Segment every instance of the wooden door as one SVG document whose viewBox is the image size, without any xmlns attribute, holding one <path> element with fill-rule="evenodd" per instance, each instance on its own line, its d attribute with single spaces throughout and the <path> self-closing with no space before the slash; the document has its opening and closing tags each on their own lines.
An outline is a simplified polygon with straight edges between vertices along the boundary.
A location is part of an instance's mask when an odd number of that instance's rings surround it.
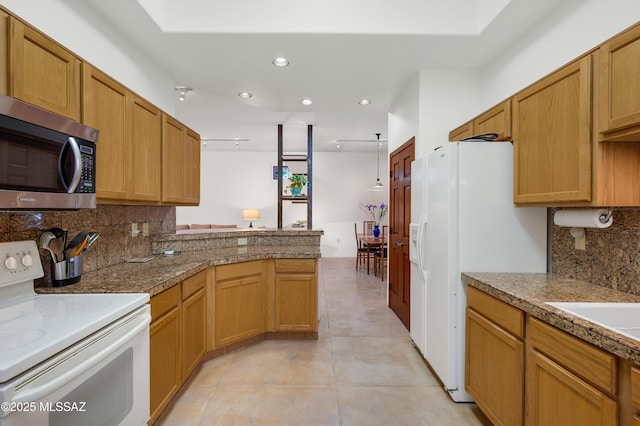
<svg viewBox="0 0 640 426">
<path fill-rule="evenodd" d="M 162 202 L 182 202 L 183 178 L 184 161 L 183 157 L 184 147 L 184 141 L 186 129 L 180 122 L 166 114 L 162 114 L 163 127 L 162 138 Z"/>
<path fill-rule="evenodd" d="M 612 426 L 617 424 L 617 404 L 604 394 L 544 355 L 534 350 L 530 350 L 527 359 L 527 376 L 526 395 L 527 401 L 526 424 L 531 425 L 602 426 L 606 425 Z"/>
<path fill-rule="evenodd" d="M 128 199 L 140 201 L 160 201 L 161 195 L 161 134 L 162 126 L 161 111 L 156 107 L 141 98 L 133 95 L 129 103 L 130 111 L 127 115 L 131 118 L 128 125 L 130 134 L 129 140 L 131 156 L 129 175 Z"/>
<path fill-rule="evenodd" d="M 75 120 L 80 121 L 80 89 L 81 61 L 69 51 L 33 28 L 12 17 L 10 18 L 9 92 L 10 96 Z"/>
<path fill-rule="evenodd" d="M 389 306 L 396 314 L 407 328 L 410 329 L 410 274 L 409 245 L 409 227 L 411 215 L 411 163 L 415 157 L 415 138 L 411 139 L 390 154 L 390 208 L 388 249 L 389 275 Z"/>
<path fill-rule="evenodd" d="M 127 136 L 127 91 L 125 87 L 98 70 L 85 63 L 83 67 L 83 122 L 88 125 L 99 130 L 96 159 L 96 194 L 99 199 L 110 199 L 123 200 L 127 197 L 128 174 L 130 158 Z"/>
<path fill-rule="evenodd" d="M 514 201 L 518 204 L 582 201 L 591 201 L 591 55 L 585 57 L 568 65 L 517 94 L 513 99 L 514 187 Z"/>
<path fill-rule="evenodd" d="M 217 348 L 258 335 L 262 334 L 264 330 L 264 297 L 263 293 L 265 284 L 264 270 L 265 260 L 248 262 L 226 265 L 216 267 L 215 302 L 215 344 Z"/>
<path fill-rule="evenodd" d="M 176 394 L 182 385 L 181 368 L 181 319 L 180 288 L 179 284 L 153 297 L 150 302 L 152 318 L 149 334 L 150 352 L 150 419 L 149 424 L 153 424 Z"/>
<path fill-rule="evenodd" d="M 495 425 L 522 425 L 524 409 L 524 343 L 484 317 L 468 307 L 466 319 L 466 348 L 465 387 L 476 403 Z"/>
<path fill-rule="evenodd" d="M 187 204 L 193 204 L 198 205 L 200 200 L 200 135 L 192 130 L 187 128 L 186 134 L 185 145 L 183 156 L 184 160 L 183 197 L 183 202 Z"/>
<path fill-rule="evenodd" d="M 603 45 L 600 49 L 599 78 L 599 120 L 601 138 L 605 140 L 628 141 L 637 142 L 640 129 L 640 98 L 638 94 L 640 87 L 637 71 L 640 63 L 640 25 L 636 25 Z"/>
</svg>

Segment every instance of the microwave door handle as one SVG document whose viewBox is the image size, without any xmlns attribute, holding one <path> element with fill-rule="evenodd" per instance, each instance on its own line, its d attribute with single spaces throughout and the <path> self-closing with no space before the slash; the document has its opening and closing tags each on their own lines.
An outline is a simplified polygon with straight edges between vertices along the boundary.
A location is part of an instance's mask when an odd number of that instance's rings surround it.
<svg viewBox="0 0 640 426">
<path fill-rule="evenodd" d="M 74 193 L 81 179 L 82 167 L 82 160 L 78 142 L 72 137 L 68 137 L 60 153 L 58 161 L 58 170 L 63 184 L 68 193 Z M 74 157 L 74 169 L 73 176 L 69 184 L 65 183 L 64 164 L 64 155 L 67 145 L 70 147 Z"/>
</svg>

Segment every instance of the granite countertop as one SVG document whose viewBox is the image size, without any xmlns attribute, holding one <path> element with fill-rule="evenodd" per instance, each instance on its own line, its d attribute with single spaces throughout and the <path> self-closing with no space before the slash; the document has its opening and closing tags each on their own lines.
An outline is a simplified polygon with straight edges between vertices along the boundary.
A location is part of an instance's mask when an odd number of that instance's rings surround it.
<svg viewBox="0 0 640 426">
<path fill-rule="evenodd" d="M 640 296 L 630 294 L 577 280 L 559 277 L 552 274 L 537 273 L 464 273 L 462 277 L 463 283 L 483 291 L 541 320 L 605 350 L 640 365 L 640 342 L 621 334 L 546 304 L 545 302 L 640 302 Z"/>
<path fill-rule="evenodd" d="M 92 272 L 84 273 L 79 283 L 61 287 L 46 287 L 34 289 L 40 293 L 148 293 L 153 296 L 179 283 L 185 279 L 211 266 L 274 258 L 299 259 L 320 257 L 320 248 L 316 246 L 242 246 L 238 247 L 209 249 L 190 251 L 176 254 L 172 256 L 156 255 L 150 261 L 143 263 L 122 263 Z"/>
</svg>

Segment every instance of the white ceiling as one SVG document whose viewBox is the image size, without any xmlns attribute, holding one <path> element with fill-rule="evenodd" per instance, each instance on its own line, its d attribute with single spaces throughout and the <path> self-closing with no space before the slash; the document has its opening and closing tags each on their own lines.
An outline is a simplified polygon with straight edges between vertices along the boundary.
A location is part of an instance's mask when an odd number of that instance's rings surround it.
<svg viewBox="0 0 640 426">
<path fill-rule="evenodd" d="M 398 92 L 422 68 L 482 68 L 564 0 L 325 0 L 318 2 L 286 0 L 86 0 L 92 7 L 174 79 L 176 85 L 194 88 L 182 103 L 176 100 L 176 116 L 199 132 L 203 139 L 250 139 L 242 142 L 208 142 L 206 149 L 234 149 L 258 151 L 276 150 L 277 124 L 283 124 L 286 151 L 306 150 L 307 124 L 313 124 L 314 150 L 336 150 L 336 140 L 355 140 L 359 142 L 343 142 L 340 149 L 347 151 L 375 150 L 377 146 L 374 134 L 381 133 L 381 140 L 387 140 L 387 112 Z M 278 56 L 289 58 L 290 66 L 275 68 L 271 61 Z M 242 91 L 253 92 L 253 98 L 243 101 L 236 94 Z M 299 102 L 304 98 L 313 99 L 312 106 L 304 106 Z M 358 101 L 366 98 L 373 102 L 367 106 L 358 105 Z"/>
</svg>

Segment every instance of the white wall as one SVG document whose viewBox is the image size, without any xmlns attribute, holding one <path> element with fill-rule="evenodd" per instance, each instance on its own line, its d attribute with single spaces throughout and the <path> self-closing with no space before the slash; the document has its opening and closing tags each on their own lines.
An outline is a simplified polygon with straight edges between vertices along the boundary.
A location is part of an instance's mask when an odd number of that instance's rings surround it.
<svg viewBox="0 0 640 426">
<path fill-rule="evenodd" d="M 404 136 L 411 131 L 416 131 L 416 158 L 421 157 L 448 140 L 449 131 L 589 50 L 617 33 L 634 24 L 640 16 L 640 0 L 593 0 L 575 1 L 564 2 L 556 11 L 543 20 L 521 39 L 517 41 L 499 57 L 492 60 L 490 66 L 483 70 L 424 69 L 416 79 L 412 79 L 398 95 L 390 112 L 389 125 L 390 142 L 397 146 L 406 140 L 398 141 L 396 135 Z"/>
<path fill-rule="evenodd" d="M 3 0 L 2 5 L 21 18 L 84 59 L 171 115 L 175 115 L 175 82 L 130 42 L 105 24 L 88 6 L 79 1 L 70 2 L 62 0 Z"/>
<path fill-rule="evenodd" d="M 419 121 L 420 117 L 419 102 L 420 88 L 419 73 L 416 73 L 407 83 L 394 101 L 392 105 L 388 116 L 389 152 L 392 152 L 403 144 L 412 137 L 416 137 L 416 144 L 418 143 Z"/>
<path fill-rule="evenodd" d="M 388 172 L 387 155 L 386 151 L 380 154 L 380 178 L 385 186 L 382 192 L 370 191 L 377 177 L 377 153 L 325 152 L 313 152 L 313 228 L 325 230 L 321 240 L 321 252 L 323 257 L 353 257 L 355 252 L 354 222 L 359 223 L 358 228 L 362 229 L 362 221 L 368 218 L 358 207 L 361 202 L 388 202 Z M 249 225 L 241 219 L 241 209 L 256 208 L 261 210 L 261 218 L 254 222 L 254 227 L 263 226 L 273 228 L 277 227 L 277 181 L 271 179 L 271 167 L 277 163 L 276 153 L 254 152 L 221 152 L 203 151 L 201 159 L 201 204 L 197 207 L 176 207 L 176 220 L 177 224 L 200 223 L 235 224 L 242 228 Z M 306 218 L 306 204 L 283 203 L 283 226 Z"/>
<path fill-rule="evenodd" d="M 640 0 L 585 0 L 564 2 L 558 11 L 547 17 L 521 39 L 517 41 L 499 57 L 492 61 L 492 66 L 483 71 L 483 94 L 484 102 L 473 116 L 479 113 L 583 54 L 636 22 L 640 19 Z"/>
</svg>

